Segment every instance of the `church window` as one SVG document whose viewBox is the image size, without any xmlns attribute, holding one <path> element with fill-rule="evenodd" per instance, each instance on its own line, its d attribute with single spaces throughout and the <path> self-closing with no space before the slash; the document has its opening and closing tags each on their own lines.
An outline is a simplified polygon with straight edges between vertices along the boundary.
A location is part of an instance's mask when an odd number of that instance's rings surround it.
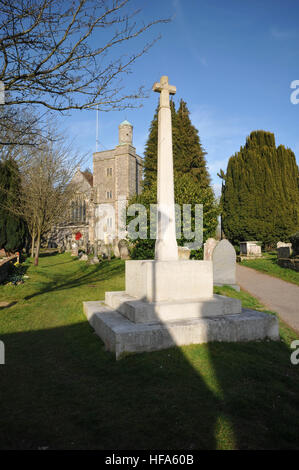
<svg viewBox="0 0 299 470">
<path fill-rule="evenodd" d="M 71 202 L 71 219 L 71 223 L 86 223 L 86 218 L 87 220 L 86 213 L 87 213 L 86 206 L 86 202 L 87 201 L 78 199 L 76 200 Z"/>
</svg>

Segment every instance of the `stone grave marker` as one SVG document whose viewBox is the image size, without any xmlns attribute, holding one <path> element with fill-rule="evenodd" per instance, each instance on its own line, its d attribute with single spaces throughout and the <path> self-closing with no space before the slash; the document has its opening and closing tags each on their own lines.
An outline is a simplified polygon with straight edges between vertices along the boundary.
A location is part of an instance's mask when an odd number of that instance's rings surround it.
<svg viewBox="0 0 299 470">
<path fill-rule="evenodd" d="M 212 261 L 212 255 L 215 248 L 219 242 L 219 241 L 213 238 L 208 238 L 206 242 L 205 244 L 204 242 L 204 260 L 210 261 L 211 259 Z"/>
<path fill-rule="evenodd" d="M 228 285 L 239 291 L 240 289 L 236 282 L 236 253 L 234 247 L 227 239 L 222 239 L 213 250 L 212 258 L 213 264 L 213 283 L 217 286 Z"/>
</svg>

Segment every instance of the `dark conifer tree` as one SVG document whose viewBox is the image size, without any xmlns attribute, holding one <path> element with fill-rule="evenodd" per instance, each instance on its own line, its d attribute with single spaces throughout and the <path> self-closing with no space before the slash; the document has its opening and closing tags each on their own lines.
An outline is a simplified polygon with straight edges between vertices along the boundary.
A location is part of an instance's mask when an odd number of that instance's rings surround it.
<svg viewBox="0 0 299 470">
<path fill-rule="evenodd" d="M 218 207 L 213 190 L 210 184 L 210 179 L 206 166 L 205 155 L 196 128 L 192 125 L 186 103 L 182 99 L 177 112 L 174 103 L 171 99 L 170 103 L 172 120 L 173 157 L 174 163 L 175 202 L 181 206 L 185 204 L 192 204 L 194 209 L 194 204 L 203 204 L 203 241 L 216 234 Z M 149 221 L 149 206 L 156 203 L 157 199 L 156 191 L 157 187 L 157 155 L 158 133 L 158 108 L 157 108 L 150 128 L 144 154 L 144 189 L 141 195 L 132 198 L 129 204 L 137 203 L 142 204 L 148 209 L 148 223 Z M 149 259 L 154 257 L 155 240 L 146 240 L 140 239 L 135 242 L 132 257 L 136 259 Z M 191 253 L 193 258 L 202 254 L 198 250 Z M 183 238 L 178 239 L 178 244 L 183 244 L 188 241 Z"/>
<path fill-rule="evenodd" d="M 14 206 L 18 206 L 19 202 L 20 175 L 16 162 L 11 159 L 0 162 L 0 249 L 4 248 L 8 252 L 13 252 L 20 251 L 25 246 L 27 233 L 26 225 L 23 219 L 14 214 L 13 209 Z"/>
<path fill-rule="evenodd" d="M 299 215 L 299 206 L 298 169 L 294 153 L 283 146 L 276 148 L 274 134 L 263 131 L 253 131 L 247 139 L 245 146 L 240 148 L 240 151 L 230 158 L 224 178 L 225 183 L 223 187 L 221 200 L 223 229 L 226 236 L 236 244 L 242 241 L 252 239 L 260 240 L 267 246 L 273 246 L 279 240 L 286 240 L 298 229 Z"/>
<path fill-rule="evenodd" d="M 178 110 L 176 111 L 174 102 L 171 100 L 170 104 L 171 108 L 172 122 L 173 155 L 174 165 L 174 172 L 179 175 L 188 174 L 194 181 L 199 183 L 203 187 L 209 187 L 210 181 L 205 158 L 206 153 L 203 149 L 200 140 L 197 129 L 192 124 L 190 118 L 189 111 L 185 102 L 181 100 Z M 152 184 L 156 184 L 157 172 L 157 154 L 158 132 L 158 109 L 157 107 L 149 132 L 149 136 L 145 147 L 144 158 L 144 188 L 151 187 Z"/>
<path fill-rule="evenodd" d="M 174 170 L 179 174 L 183 174 L 187 173 L 192 177 L 194 181 L 199 183 L 203 187 L 208 187 L 210 183 L 210 179 L 206 165 L 205 157 L 206 153 L 203 149 L 200 140 L 197 129 L 191 123 L 189 111 L 185 102 L 182 99 L 176 114 L 176 118 L 173 133 Z"/>
<path fill-rule="evenodd" d="M 158 133 L 158 116 L 159 104 L 156 109 L 155 114 L 150 126 L 149 132 L 149 136 L 145 146 L 144 159 L 143 163 L 144 165 L 144 176 L 143 185 L 145 189 L 151 187 L 156 184 L 157 180 L 157 155 Z M 171 99 L 170 103 L 172 119 L 172 129 L 176 128 L 175 127 L 175 121 L 176 115 L 175 104 Z"/>
</svg>

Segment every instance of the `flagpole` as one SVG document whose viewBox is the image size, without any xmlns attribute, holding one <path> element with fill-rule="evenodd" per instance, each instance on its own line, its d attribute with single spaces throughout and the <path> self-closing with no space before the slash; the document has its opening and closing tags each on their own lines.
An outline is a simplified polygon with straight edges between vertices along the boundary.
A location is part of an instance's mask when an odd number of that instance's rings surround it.
<svg viewBox="0 0 299 470">
<path fill-rule="evenodd" d="M 98 130 L 99 122 L 99 118 L 98 113 L 99 115 L 99 108 L 97 104 L 96 113 L 96 152 L 98 152 L 99 136 L 99 128 Z"/>
</svg>

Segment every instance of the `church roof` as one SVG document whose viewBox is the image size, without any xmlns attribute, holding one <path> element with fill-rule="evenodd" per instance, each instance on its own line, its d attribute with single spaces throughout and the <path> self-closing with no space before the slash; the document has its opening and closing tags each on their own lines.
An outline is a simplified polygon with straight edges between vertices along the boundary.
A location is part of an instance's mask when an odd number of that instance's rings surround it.
<svg viewBox="0 0 299 470">
<path fill-rule="evenodd" d="M 91 186 L 93 186 L 93 177 L 92 173 L 91 173 L 87 171 L 81 171 L 82 175 L 83 175 L 90 185 Z"/>
</svg>

